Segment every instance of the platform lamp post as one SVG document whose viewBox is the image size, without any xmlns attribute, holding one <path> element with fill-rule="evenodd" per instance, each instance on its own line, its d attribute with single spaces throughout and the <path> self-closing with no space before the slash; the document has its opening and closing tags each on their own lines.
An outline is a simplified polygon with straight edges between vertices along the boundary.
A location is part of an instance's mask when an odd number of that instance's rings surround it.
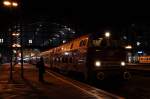
<svg viewBox="0 0 150 99">
<path fill-rule="evenodd" d="M 23 62 L 23 39 L 22 28 L 22 24 L 21 27 L 21 38 L 20 36 L 21 40 L 21 78 L 24 79 L 24 75 Z"/>
<path fill-rule="evenodd" d="M 4 0 L 3 3 L 4 6 L 9 8 L 10 12 L 11 12 L 12 9 L 18 7 L 18 3 L 14 1 L 10 0 L 11 1 L 8 0 Z M 14 79 L 13 78 L 13 75 L 12 70 L 13 72 L 12 60 L 12 56 L 13 52 L 12 47 L 13 47 L 12 42 L 12 35 L 10 35 L 11 37 L 11 44 L 10 49 L 11 47 L 10 52 L 10 80 Z M 12 32 L 11 28 L 9 31 L 10 32 Z"/>
</svg>

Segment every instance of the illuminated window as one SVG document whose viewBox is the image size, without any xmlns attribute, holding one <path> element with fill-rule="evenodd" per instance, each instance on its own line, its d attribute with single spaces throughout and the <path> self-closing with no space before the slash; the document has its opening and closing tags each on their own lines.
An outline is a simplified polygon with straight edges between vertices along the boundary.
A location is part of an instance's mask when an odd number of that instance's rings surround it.
<svg viewBox="0 0 150 99">
<path fill-rule="evenodd" d="M 141 43 L 139 42 L 135 43 L 138 45 L 136 46 L 140 46 Z"/>
<path fill-rule="evenodd" d="M 1 38 L 0 41 L 0 43 L 3 43 L 3 38 Z"/>
<path fill-rule="evenodd" d="M 32 40 L 29 40 L 29 44 L 32 44 Z"/>
</svg>

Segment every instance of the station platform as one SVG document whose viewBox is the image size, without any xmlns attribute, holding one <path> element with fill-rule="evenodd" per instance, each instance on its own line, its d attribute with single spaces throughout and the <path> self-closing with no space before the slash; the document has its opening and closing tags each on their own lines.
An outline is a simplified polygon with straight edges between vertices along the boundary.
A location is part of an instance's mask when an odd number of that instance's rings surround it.
<svg viewBox="0 0 150 99">
<path fill-rule="evenodd" d="M 140 71 L 149 72 L 150 70 L 150 64 L 131 64 L 131 63 L 127 65 L 127 69 L 132 70 L 136 70 Z"/>
<path fill-rule="evenodd" d="M 112 94 L 96 88 L 94 88 L 88 85 L 81 83 L 72 81 L 68 81 L 68 80 L 61 77 L 56 77 L 58 76 L 48 71 L 47 70 L 44 76 L 45 81 L 43 82 L 39 82 L 38 79 L 38 73 L 37 68 L 33 65 L 28 64 L 24 64 L 24 76 L 22 79 L 21 74 L 21 69 L 19 64 L 15 65 L 13 68 L 13 72 L 12 76 L 13 78 L 14 79 L 10 80 L 10 64 L 8 63 L 9 64 L 4 64 L 1 66 L 0 67 L 0 99 L 33 99 L 31 98 L 38 99 L 124 99 L 124 98 Z"/>
</svg>

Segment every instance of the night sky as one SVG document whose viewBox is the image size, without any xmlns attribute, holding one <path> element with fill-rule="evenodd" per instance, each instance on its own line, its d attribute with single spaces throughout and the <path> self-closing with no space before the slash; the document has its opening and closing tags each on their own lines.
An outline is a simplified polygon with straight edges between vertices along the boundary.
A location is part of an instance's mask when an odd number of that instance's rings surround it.
<svg viewBox="0 0 150 99">
<path fill-rule="evenodd" d="M 34 21 L 39 20 L 44 17 L 48 19 L 49 21 L 56 22 L 72 26 L 73 28 L 78 29 L 82 31 L 88 32 L 95 31 L 99 31 L 99 29 L 107 27 L 110 28 L 114 27 L 116 28 L 120 28 L 134 23 L 141 24 L 149 24 L 150 22 L 150 17 L 148 12 L 148 8 L 144 8 L 138 5 L 128 4 L 121 2 L 123 3 L 99 2 L 94 2 L 96 3 L 85 1 L 87 2 L 74 2 L 70 0 L 70 2 L 65 2 L 46 0 L 21 0 L 21 7 L 18 11 L 18 9 L 14 9 L 12 10 L 16 13 L 15 14 L 11 12 L 11 15 L 7 9 L 1 6 L 0 9 L 0 29 L 1 31 L 5 29 L 12 20 L 12 15 L 17 17 L 19 16 L 23 17 L 23 19 L 27 21 L 31 20 Z M 6 20 L 8 21 L 4 21 L 4 19 Z M 1 0 L 1 4 L 2 2 L 2 0 Z"/>
</svg>

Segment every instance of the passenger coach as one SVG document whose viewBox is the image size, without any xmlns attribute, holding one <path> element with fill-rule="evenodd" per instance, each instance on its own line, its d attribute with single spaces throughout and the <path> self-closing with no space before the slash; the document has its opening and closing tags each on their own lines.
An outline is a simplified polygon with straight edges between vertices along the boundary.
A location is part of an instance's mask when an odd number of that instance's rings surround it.
<svg viewBox="0 0 150 99">
<path fill-rule="evenodd" d="M 126 54 L 126 50 L 124 46 L 120 41 L 120 40 L 113 39 L 109 33 L 106 33 L 106 34 L 102 36 L 96 35 L 85 35 L 75 39 L 65 44 L 63 44 L 55 48 L 50 49 L 47 51 L 41 53 L 40 55 L 44 57 L 44 60 L 48 67 L 49 67 L 52 69 L 56 69 L 67 73 L 72 72 L 83 74 L 85 80 L 86 79 L 97 79 L 102 80 L 108 77 L 114 76 L 115 77 L 120 76 L 125 79 L 129 79 L 131 77 L 129 72 L 127 72 L 126 67 L 126 62 L 127 58 Z"/>
</svg>

